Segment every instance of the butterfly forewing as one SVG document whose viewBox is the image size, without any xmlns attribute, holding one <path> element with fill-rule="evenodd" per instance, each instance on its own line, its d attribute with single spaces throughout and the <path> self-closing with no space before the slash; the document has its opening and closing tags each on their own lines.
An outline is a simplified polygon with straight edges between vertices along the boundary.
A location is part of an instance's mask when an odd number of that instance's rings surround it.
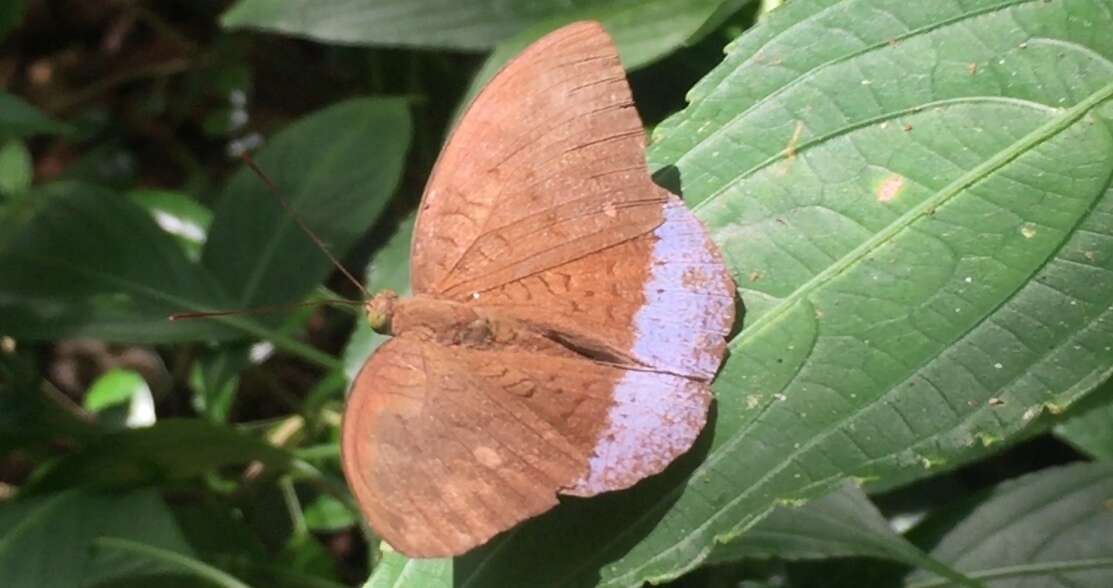
<svg viewBox="0 0 1113 588">
<path fill-rule="evenodd" d="M 644 157 L 645 138 L 616 49 L 599 23 L 577 23 L 560 29 L 532 45 L 499 72 L 468 109 L 443 150 L 425 192 L 413 238 L 411 266 L 413 290 L 462 300 L 487 289 L 562 263 L 647 232 L 660 223 L 660 206 L 667 194 L 655 186 L 648 175 Z"/>
</svg>

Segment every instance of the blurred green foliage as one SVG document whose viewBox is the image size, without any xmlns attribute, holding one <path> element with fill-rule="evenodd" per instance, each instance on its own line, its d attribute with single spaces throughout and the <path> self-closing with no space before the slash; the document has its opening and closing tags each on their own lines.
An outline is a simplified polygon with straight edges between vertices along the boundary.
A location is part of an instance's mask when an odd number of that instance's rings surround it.
<svg viewBox="0 0 1113 588">
<path fill-rule="evenodd" d="M 886 0 L 798 0 L 786 4 L 737 0 L 542 0 L 303 0 L 0 2 L 0 545 L 0 586 L 271 586 L 626 585 L 670 581 L 679 586 L 991 585 L 1113 586 L 1112 436 L 1113 291 L 1113 3 L 1108 0 L 972 0 L 924 5 Z M 629 493 L 575 500 L 457 560 L 409 561 L 381 543 L 363 521 L 339 470 L 338 434 L 347 382 L 381 340 L 349 309 L 302 303 L 363 294 L 331 265 L 239 156 L 248 151 L 297 213 L 368 289 L 408 290 L 408 244 L 422 188 L 453 120 L 503 62 L 548 31 L 582 18 L 600 20 L 616 39 L 653 144 L 647 157 L 663 183 L 686 196 L 726 254 L 748 314 L 716 386 L 716 418 L 699 450 Z M 283 311 L 170 322 L 168 314 L 274 306 Z"/>
</svg>

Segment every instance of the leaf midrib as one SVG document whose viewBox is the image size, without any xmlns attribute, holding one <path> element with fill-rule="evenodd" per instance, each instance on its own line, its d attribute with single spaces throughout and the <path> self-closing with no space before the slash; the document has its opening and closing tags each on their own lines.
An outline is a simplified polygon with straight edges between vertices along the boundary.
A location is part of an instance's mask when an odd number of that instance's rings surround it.
<svg viewBox="0 0 1113 588">
<path fill-rule="evenodd" d="M 1113 81 L 1070 109 L 1062 110 L 1060 116 L 1051 119 L 1008 147 L 987 159 L 902 215 L 883 229 L 803 284 L 756 321 L 749 329 L 749 336 L 738 335 L 730 344 L 731 352 L 737 352 L 764 330 L 792 310 L 796 303 L 804 301 L 809 295 L 846 271 L 858 262 L 879 249 L 920 218 L 926 216 L 952 199 L 960 193 L 1040 144 L 1067 129 L 1095 107 L 1113 96 Z"/>
</svg>

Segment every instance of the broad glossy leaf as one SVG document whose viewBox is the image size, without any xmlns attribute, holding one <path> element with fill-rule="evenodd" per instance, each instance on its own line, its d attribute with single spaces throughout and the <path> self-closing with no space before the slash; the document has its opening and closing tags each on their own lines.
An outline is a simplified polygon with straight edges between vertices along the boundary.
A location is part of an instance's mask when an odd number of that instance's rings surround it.
<svg viewBox="0 0 1113 588">
<path fill-rule="evenodd" d="M 24 137 L 39 134 L 61 134 L 69 132 L 69 126 L 52 119 L 21 99 L 8 93 L 0 92 L 0 138 L 11 137 Z"/>
<path fill-rule="evenodd" d="M 129 487 L 162 481 L 193 478 L 222 467 L 258 461 L 271 468 L 284 469 L 290 464 L 290 454 L 261 440 L 222 426 L 215 426 L 196 419 L 171 419 L 162 421 L 151 427 L 107 434 L 89 443 L 78 452 L 60 459 L 48 466 L 47 470 L 33 480 L 29 487 L 38 492 L 65 488 L 77 484 L 110 487 Z"/>
<path fill-rule="evenodd" d="M 677 38 L 682 42 L 685 29 L 690 34 L 696 28 L 689 28 L 689 13 L 703 12 L 705 18 L 724 0 L 582 0 L 572 3 L 562 0 L 537 0 L 529 2 L 507 2 L 503 0 L 343 0 L 324 3 L 307 0 L 241 0 L 222 17 L 224 27 L 248 27 L 304 36 L 324 41 L 369 45 L 397 45 L 475 50 L 488 48 L 530 26 L 549 19 L 609 18 L 620 27 L 637 20 L 643 33 L 635 37 L 648 44 L 659 43 L 652 36 L 650 28 L 660 37 Z"/>
<path fill-rule="evenodd" d="M 662 180 L 683 193 L 720 245 L 746 305 L 745 323 L 715 384 L 716 418 L 698 447 L 669 471 L 620 496 L 572 502 L 456 563 L 457 580 L 470 585 L 512 585 L 540 576 L 550 583 L 625 586 L 672 578 L 696 566 L 717 542 L 739 535 L 781 502 L 811 499 L 845 479 L 909 479 L 970 460 L 1020 433 L 1043 409 L 1065 407 L 1106 379 L 1113 367 L 1113 132 L 1113 36 L 1095 33 L 1113 28 L 1113 3 L 1108 0 L 912 2 L 877 0 L 796 0 L 773 12 L 756 30 L 733 43 L 724 62 L 692 91 L 690 107 L 660 127 L 650 156 Z"/>
<path fill-rule="evenodd" d="M 366 271 L 366 287 L 371 293 L 384 289 L 392 289 L 404 296 L 409 294 L 409 261 L 410 245 L 414 223 L 414 215 L 404 219 L 389 240 L 373 257 Z M 373 350 L 386 341 L 387 337 L 374 332 L 363 318 L 362 312 L 343 354 L 344 370 L 349 382 L 355 376 Z"/>
<path fill-rule="evenodd" d="M 1106 383 L 1071 408 L 1064 421 L 1056 426 L 1054 430 L 1055 435 L 1081 451 L 1096 459 L 1108 461 L 1113 461 L 1113 380 Z"/>
<path fill-rule="evenodd" d="M 53 586 L 83 587 L 109 584 L 113 580 L 131 575 L 167 573 L 171 569 L 157 563 L 98 547 L 93 542 L 100 537 L 125 538 L 190 557 L 192 551 L 179 530 L 172 514 L 156 490 L 146 489 L 120 494 L 104 493 L 85 490 L 72 490 L 0 503 L 0 575 L 6 588 Z"/>
<path fill-rule="evenodd" d="M 1045 470 L 1006 482 L 993 489 L 982 503 L 961 518 L 960 522 L 940 538 L 932 556 L 992 588 L 1031 586 L 1083 588 L 1113 586 L 1113 513 L 1109 500 L 1113 493 L 1113 463 L 1080 463 Z M 906 585 L 922 588 L 951 585 L 915 572 Z"/>
<path fill-rule="evenodd" d="M 255 157 L 260 168 L 269 176 L 301 219 L 339 257 L 373 223 L 391 197 L 398 182 L 412 132 L 406 100 L 361 98 L 336 104 L 294 123 L 276 135 Z M 333 270 L 329 261 L 300 229 L 261 180 L 245 167 L 231 179 L 217 208 L 201 260 L 229 293 L 233 308 L 246 308 L 295 301 L 305 296 Z"/>
<path fill-rule="evenodd" d="M 61 183 L 44 187 L 32 197 L 42 209 L 9 240 L 0 255 L 0 331 L 17 338 L 40 340 L 82 335 L 112 340 L 159 341 L 228 337 L 239 335 L 218 321 L 168 322 L 166 317 L 173 312 L 227 308 L 231 304 L 208 273 L 187 259 L 178 245 L 145 212 L 119 193 L 85 184 Z"/>
<path fill-rule="evenodd" d="M 453 575 L 451 559 L 410 560 L 394 551 L 384 551 L 382 558 L 365 584 L 363 588 L 447 588 L 453 585 L 452 581 Z"/>
<path fill-rule="evenodd" d="M 937 575 L 970 585 L 969 581 L 925 554 L 896 532 L 860 488 L 851 482 L 846 482 L 833 492 L 800 506 L 785 505 L 772 511 L 770 515 L 740 537 L 714 549 L 704 564 L 721 564 L 756 558 L 776 558 L 792 560 L 821 559 L 843 557 L 868 557 L 891 560 L 932 571 Z"/>
</svg>

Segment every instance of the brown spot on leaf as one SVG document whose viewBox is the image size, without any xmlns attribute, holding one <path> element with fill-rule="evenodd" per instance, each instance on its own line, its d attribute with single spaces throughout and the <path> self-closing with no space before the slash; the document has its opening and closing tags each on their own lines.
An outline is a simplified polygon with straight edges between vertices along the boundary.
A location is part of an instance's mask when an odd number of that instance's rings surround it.
<svg viewBox="0 0 1113 588">
<path fill-rule="evenodd" d="M 797 121 L 792 135 L 783 151 L 784 160 L 778 170 L 780 175 L 787 175 L 797 154 L 797 147 L 804 128 L 803 121 Z"/>
<path fill-rule="evenodd" d="M 875 191 L 876 197 L 879 202 L 884 203 L 890 202 L 896 198 L 903 188 L 905 179 L 900 174 L 889 174 L 878 186 Z"/>
</svg>

